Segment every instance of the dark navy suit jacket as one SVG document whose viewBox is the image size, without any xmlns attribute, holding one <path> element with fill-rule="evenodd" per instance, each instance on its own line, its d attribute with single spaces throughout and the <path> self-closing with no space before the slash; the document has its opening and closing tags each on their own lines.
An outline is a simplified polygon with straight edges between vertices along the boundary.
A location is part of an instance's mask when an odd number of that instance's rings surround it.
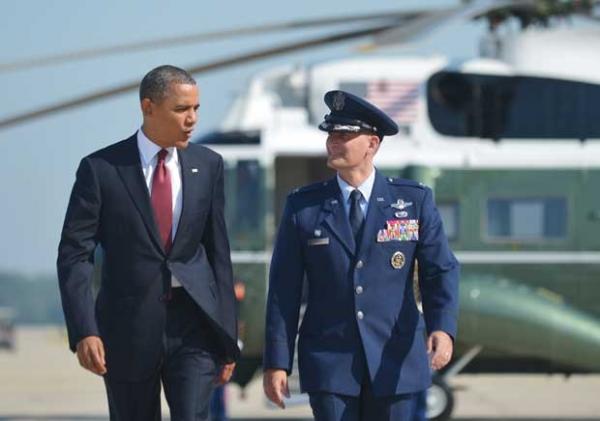
<svg viewBox="0 0 600 421">
<path fill-rule="evenodd" d="M 67 210 L 58 252 L 57 266 L 61 295 L 71 350 L 83 338 L 90 335 L 100 336 L 105 343 L 108 375 L 116 379 L 134 381 L 149 377 L 160 364 L 166 309 L 164 297 L 173 273 L 205 314 L 216 338 L 215 350 L 221 360 L 230 361 L 238 358 L 235 304 L 229 246 L 223 212 L 224 199 L 223 162 L 219 155 L 200 145 L 190 144 L 187 149 L 178 151 L 182 177 L 182 211 L 171 251 L 166 253 L 161 243 L 141 165 L 136 135 L 85 157 L 80 163 Z M 103 249 L 101 286 L 95 303 L 92 291 L 94 251 L 98 243 Z"/>
<path fill-rule="evenodd" d="M 367 375 L 371 379 L 374 395 L 383 396 L 414 392 L 424 389 L 430 384 L 430 370 L 424 334 L 440 329 L 455 337 L 457 324 L 459 264 L 450 250 L 430 189 L 412 181 L 388 178 L 377 172 L 368 208 L 360 245 L 355 243 L 343 204 L 343 198 L 336 179 L 303 188 L 289 195 L 281 222 L 271 264 L 266 323 L 265 368 L 281 368 L 291 373 L 304 276 L 308 283 L 308 298 L 298 343 L 300 379 L 302 390 L 308 392 L 322 391 L 357 396 Z M 418 240 L 377 242 L 378 231 L 387 228 L 387 220 L 418 220 Z M 419 263 L 420 287 L 424 312 L 424 320 L 417 307 L 413 289 L 413 273 L 416 259 Z M 392 264 L 392 257 L 399 252 L 405 257 Z M 392 207 L 403 200 L 403 210 Z"/>
</svg>

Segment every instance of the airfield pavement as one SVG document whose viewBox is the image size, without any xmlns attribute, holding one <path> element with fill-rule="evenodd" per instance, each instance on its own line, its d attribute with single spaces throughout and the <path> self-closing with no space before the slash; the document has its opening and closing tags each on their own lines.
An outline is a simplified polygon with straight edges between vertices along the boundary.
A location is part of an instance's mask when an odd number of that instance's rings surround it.
<svg viewBox="0 0 600 421">
<path fill-rule="evenodd" d="M 103 421 L 108 420 L 104 388 L 101 379 L 81 369 L 75 358 L 67 349 L 64 330 L 54 327 L 19 327 L 17 331 L 17 348 L 15 352 L 0 350 L 0 420 L 20 420 L 47 421 L 54 420 Z M 459 375 L 450 382 L 455 389 L 456 403 L 453 419 L 461 421 L 518 420 L 600 420 L 600 375 L 581 375 L 571 377 L 538 375 Z M 256 378 L 245 391 L 245 399 L 237 386 L 229 384 L 227 392 L 230 417 L 238 420 L 283 419 L 312 420 L 308 405 L 293 406 L 283 411 L 268 406 L 263 398 L 260 379 Z M 168 412 L 164 404 L 164 414 L 167 419 Z"/>
</svg>

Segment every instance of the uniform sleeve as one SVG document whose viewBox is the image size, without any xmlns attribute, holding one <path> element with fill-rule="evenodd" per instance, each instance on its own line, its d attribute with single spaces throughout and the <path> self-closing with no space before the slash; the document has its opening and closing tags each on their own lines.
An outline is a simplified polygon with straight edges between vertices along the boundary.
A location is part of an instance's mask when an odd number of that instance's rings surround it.
<svg viewBox="0 0 600 421">
<path fill-rule="evenodd" d="M 298 329 L 298 323 L 302 292 L 302 284 L 304 277 L 304 267 L 302 251 L 292 204 L 293 198 L 288 197 L 276 240 L 270 268 L 265 331 L 265 348 L 263 365 L 264 369 L 275 368 L 284 369 L 291 375 L 293 361 L 295 341 Z"/>
<path fill-rule="evenodd" d="M 443 228 L 442 221 L 433 199 L 431 189 L 427 188 L 423 199 L 420 217 L 419 240 L 417 247 L 417 257 L 419 264 L 419 279 L 424 315 L 428 334 L 439 329 L 455 338 L 457 330 L 458 308 L 459 295 L 458 291 L 459 273 L 459 264 L 450 249 Z"/>
<path fill-rule="evenodd" d="M 88 158 L 84 158 L 79 166 L 67 209 L 58 250 L 57 268 L 62 304 L 67 327 L 70 349 L 75 351 L 77 343 L 86 336 L 99 336 L 95 316 L 92 284 L 94 265 L 94 252 L 98 242 L 97 238 L 101 206 L 100 188 L 93 167 Z"/>
</svg>

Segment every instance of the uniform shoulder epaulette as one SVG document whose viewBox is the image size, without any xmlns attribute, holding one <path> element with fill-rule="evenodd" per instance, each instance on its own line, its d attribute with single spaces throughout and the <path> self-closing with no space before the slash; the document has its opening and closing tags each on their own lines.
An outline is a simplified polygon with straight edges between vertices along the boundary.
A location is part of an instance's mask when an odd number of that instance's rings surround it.
<svg viewBox="0 0 600 421">
<path fill-rule="evenodd" d="M 424 184 L 420 182 L 408 179 L 406 179 L 398 177 L 386 177 L 386 179 L 389 184 L 401 186 L 408 186 L 423 189 L 427 188 L 428 187 Z"/>
<path fill-rule="evenodd" d="M 326 186 L 330 182 L 328 181 L 320 181 L 322 182 L 318 182 L 304 186 L 293 189 L 290 193 L 290 195 L 293 195 L 305 193 L 319 190 Z"/>
</svg>

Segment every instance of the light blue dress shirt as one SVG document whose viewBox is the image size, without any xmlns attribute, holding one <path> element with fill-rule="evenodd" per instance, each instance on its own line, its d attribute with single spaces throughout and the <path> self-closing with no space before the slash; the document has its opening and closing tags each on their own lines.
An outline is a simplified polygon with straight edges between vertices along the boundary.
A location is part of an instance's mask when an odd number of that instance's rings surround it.
<svg viewBox="0 0 600 421">
<path fill-rule="evenodd" d="M 359 203 L 364 217 L 365 219 L 366 217 L 368 206 L 375 179 L 375 169 L 373 168 L 371 173 L 363 183 L 356 188 L 352 186 L 342 179 L 338 172 L 337 177 L 337 181 L 342 193 L 344 201 L 344 208 L 347 215 L 349 215 L 350 209 L 350 195 L 353 190 L 357 189 L 361 192 L 362 196 Z"/>
</svg>

